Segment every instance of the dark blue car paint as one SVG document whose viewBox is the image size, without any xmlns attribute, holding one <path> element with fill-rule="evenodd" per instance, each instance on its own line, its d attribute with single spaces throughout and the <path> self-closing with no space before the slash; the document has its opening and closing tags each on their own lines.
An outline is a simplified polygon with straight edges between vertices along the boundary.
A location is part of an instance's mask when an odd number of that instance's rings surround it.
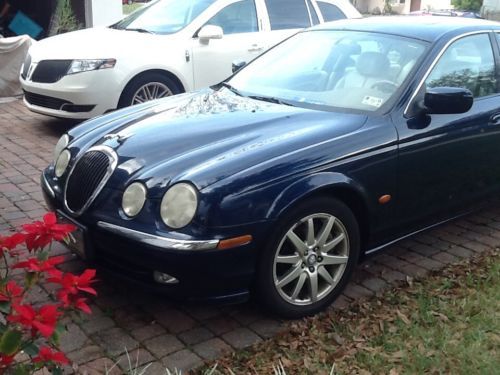
<svg viewBox="0 0 500 375">
<path fill-rule="evenodd" d="M 209 89 L 195 94 L 187 94 L 122 110 L 88 122 L 70 131 L 72 155 L 77 156 L 93 145 L 104 143 L 117 148 L 119 166 L 100 195 L 79 221 L 89 228 L 90 247 L 106 262 L 118 259 L 130 265 L 128 271 L 159 269 L 178 277 L 182 286 L 175 288 L 181 294 L 214 296 L 247 290 L 254 276 L 259 253 L 265 246 L 278 218 L 298 202 L 313 194 L 326 194 L 348 199 L 362 226 L 364 252 L 374 249 L 467 209 L 469 203 L 500 189 L 500 152 L 496 152 L 500 143 L 500 127 L 489 125 L 488 119 L 500 110 L 500 95 L 478 99 L 468 114 L 431 116 L 421 129 L 410 129 L 409 121 L 417 121 L 405 112 L 409 101 L 429 67 L 445 45 L 456 36 L 486 28 L 473 22 L 465 26 L 461 25 L 447 26 L 439 22 L 427 27 L 413 27 L 407 22 L 397 22 L 390 27 L 381 24 L 380 31 L 418 38 L 434 43 L 399 93 L 399 99 L 387 113 L 358 114 L 336 113 L 271 104 L 240 97 L 223 89 L 219 93 Z M 146 247 L 137 249 L 137 244 L 97 228 L 95 223 L 100 220 L 145 232 L 180 239 L 222 239 L 251 233 L 254 239 L 252 243 L 235 249 L 188 253 Z M 159 216 L 160 200 L 167 188 L 180 180 L 192 183 L 200 190 L 198 212 L 192 223 L 183 229 L 172 231 L 164 225 Z M 133 181 L 142 181 L 148 186 L 148 199 L 141 213 L 133 220 L 121 213 L 121 195 L 126 186 Z M 62 196 L 57 179 L 53 177 L 53 166 L 44 172 L 56 194 L 56 200 L 47 197 L 50 205 L 62 210 Z M 370 21 L 338 22 L 334 29 L 379 30 Z M 129 136 L 119 145 L 113 140 L 103 140 L 104 135 L 118 132 Z M 389 204 L 379 205 L 378 198 L 387 194 L 393 197 Z M 495 43 L 497 67 L 499 63 L 498 47 Z M 480 148 L 484 153 L 471 152 Z"/>
</svg>

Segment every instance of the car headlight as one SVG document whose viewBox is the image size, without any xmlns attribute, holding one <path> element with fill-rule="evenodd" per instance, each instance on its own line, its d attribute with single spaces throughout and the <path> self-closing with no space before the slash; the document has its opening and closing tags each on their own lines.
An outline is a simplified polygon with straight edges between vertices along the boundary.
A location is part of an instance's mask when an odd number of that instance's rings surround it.
<svg viewBox="0 0 500 375">
<path fill-rule="evenodd" d="M 73 60 L 71 65 L 67 72 L 67 75 L 75 74 L 77 73 L 96 70 L 112 68 L 116 65 L 116 59 L 86 59 L 84 60 Z"/>
<path fill-rule="evenodd" d="M 58 141 L 54 149 L 54 163 L 56 162 L 59 156 L 64 149 L 68 146 L 69 142 L 69 136 L 66 134 L 64 134 Z"/>
<path fill-rule="evenodd" d="M 196 212 L 198 203 L 197 192 L 195 188 L 191 185 L 186 183 L 178 183 L 173 186 L 165 193 L 161 202 L 160 214 L 163 221 L 168 227 L 175 229 L 181 228 L 189 224 L 193 218 Z"/>
<path fill-rule="evenodd" d="M 147 189 L 143 184 L 138 182 L 134 182 L 128 186 L 124 192 L 122 199 L 122 208 L 125 214 L 129 217 L 133 217 L 137 215 L 142 209 L 144 205 L 146 198 Z"/>
<path fill-rule="evenodd" d="M 58 178 L 62 176 L 65 172 L 69 164 L 70 159 L 72 154 L 68 151 L 70 150 L 65 150 L 63 151 L 62 151 L 57 159 L 55 166 L 55 174 Z"/>
</svg>

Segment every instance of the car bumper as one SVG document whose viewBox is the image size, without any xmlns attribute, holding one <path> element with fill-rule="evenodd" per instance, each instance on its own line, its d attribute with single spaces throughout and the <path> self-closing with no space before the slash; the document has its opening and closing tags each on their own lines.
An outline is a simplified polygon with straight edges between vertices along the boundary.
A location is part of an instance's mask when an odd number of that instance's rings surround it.
<svg viewBox="0 0 500 375">
<path fill-rule="evenodd" d="M 212 238 L 183 240 L 153 235 L 104 221 L 75 219 L 70 218 L 74 223 L 86 228 L 86 245 L 89 257 L 99 269 L 121 279 L 128 280 L 152 290 L 183 299 L 240 301 L 246 299 L 255 276 L 259 249 L 256 240 L 240 246 L 228 249 L 218 249 L 219 240 Z M 60 203 L 50 185 L 42 173 L 42 192 L 49 208 L 66 216 Z M 169 275 L 175 279 L 176 283 L 160 283 L 154 277 L 155 272 Z"/>
<path fill-rule="evenodd" d="M 56 117 L 79 119 L 88 119 L 100 115 L 117 108 L 118 103 L 121 92 L 119 80 L 114 78 L 114 76 L 110 70 L 103 70 L 101 71 L 94 71 L 65 76 L 55 83 L 41 83 L 28 81 L 20 77 L 22 87 L 25 92 L 24 102 L 27 107 L 34 112 Z"/>
</svg>

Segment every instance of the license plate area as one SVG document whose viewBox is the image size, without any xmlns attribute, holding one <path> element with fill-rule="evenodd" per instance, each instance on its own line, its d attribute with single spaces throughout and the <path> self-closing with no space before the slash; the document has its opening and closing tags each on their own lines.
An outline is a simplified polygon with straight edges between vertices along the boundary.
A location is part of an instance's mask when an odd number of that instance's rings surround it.
<svg viewBox="0 0 500 375">
<path fill-rule="evenodd" d="M 63 244 L 67 247 L 74 253 L 81 257 L 83 259 L 88 259 L 88 255 L 86 243 L 87 231 L 86 227 L 78 223 L 63 213 L 59 211 L 57 212 L 58 222 L 64 224 L 71 224 L 75 226 L 76 230 L 71 233 L 69 242 Z"/>
</svg>

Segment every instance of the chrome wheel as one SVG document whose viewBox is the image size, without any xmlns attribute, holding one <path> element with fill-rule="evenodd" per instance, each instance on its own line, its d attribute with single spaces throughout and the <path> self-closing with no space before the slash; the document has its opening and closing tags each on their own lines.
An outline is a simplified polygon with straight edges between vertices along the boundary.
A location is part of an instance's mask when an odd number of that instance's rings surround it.
<svg viewBox="0 0 500 375">
<path fill-rule="evenodd" d="M 163 83 L 159 82 L 150 82 L 143 85 L 136 91 L 132 97 L 131 105 L 140 104 L 152 100 L 162 98 L 168 96 L 173 95 L 172 91 L 168 86 Z"/>
<path fill-rule="evenodd" d="M 300 306 L 310 305 L 323 299 L 336 287 L 345 271 L 348 263 L 349 255 L 349 238 L 347 230 L 343 223 L 333 215 L 325 213 L 317 213 L 303 218 L 297 222 L 289 229 L 281 240 L 274 257 L 273 270 L 274 285 L 280 296 L 289 303 Z"/>
</svg>

